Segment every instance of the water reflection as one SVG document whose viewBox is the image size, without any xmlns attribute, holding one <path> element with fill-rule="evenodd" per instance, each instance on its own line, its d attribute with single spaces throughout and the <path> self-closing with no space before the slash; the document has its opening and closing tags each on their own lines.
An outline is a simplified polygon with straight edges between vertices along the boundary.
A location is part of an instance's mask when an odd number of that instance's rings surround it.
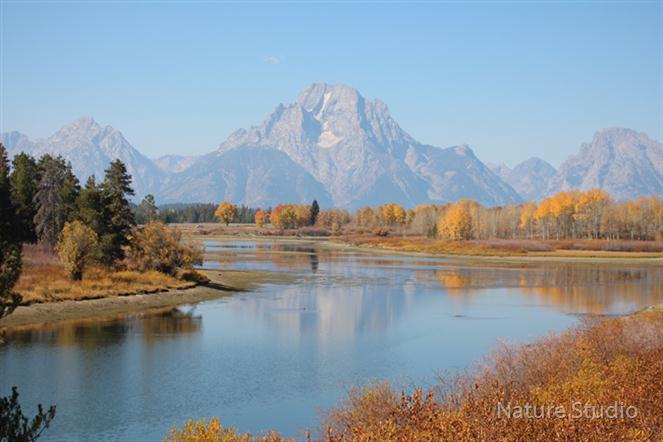
<svg viewBox="0 0 663 442">
<path fill-rule="evenodd" d="M 140 336 L 145 343 L 176 336 L 200 334 L 202 323 L 202 317 L 196 314 L 194 309 L 173 309 L 169 308 L 161 311 L 156 311 L 141 315 L 104 319 L 62 321 L 57 323 L 40 327 L 31 327 L 7 332 L 6 337 L 15 345 L 25 345 L 35 342 L 45 342 L 64 347 L 73 346 L 96 349 L 106 346 L 112 346 L 123 342 L 130 336 Z"/>
<path fill-rule="evenodd" d="M 394 290 L 400 295 L 433 288 L 453 298 L 464 297 L 465 303 L 474 295 L 486 295 L 486 290 L 500 288 L 518 289 L 512 292 L 531 298 L 533 302 L 564 313 L 591 314 L 625 314 L 659 302 L 663 299 L 663 273 L 652 266 L 622 265 L 579 263 L 505 263 L 482 261 L 477 262 L 427 257 L 386 256 L 294 243 L 256 243 L 251 254 L 239 254 L 230 248 L 222 255 L 213 252 L 208 255 L 211 265 L 223 261 L 223 268 L 249 269 L 254 268 L 277 271 L 302 272 L 308 270 L 316 277 L 288 290 L 307 294 L 311 298 L 301 298 L 302 304 L 297 308 L 310 308 L 309 303 L 325 296 L 324 287 L 329 286 L 349 288 L 363 287 L 364 290 L 333 291 L 335 297 L 363 297 L 362 293 L 373 292 L 378 285 L 385 294 Z M 356 311 L 348 311 L 347 316 L 357 315 Z"/>
</svg>

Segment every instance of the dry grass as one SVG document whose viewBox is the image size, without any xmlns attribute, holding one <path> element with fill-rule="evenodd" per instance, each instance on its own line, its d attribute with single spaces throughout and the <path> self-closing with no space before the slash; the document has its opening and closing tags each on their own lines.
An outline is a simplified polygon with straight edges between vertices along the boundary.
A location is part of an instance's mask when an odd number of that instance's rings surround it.
<svg viewBox="0 0 663 442">
<path fill-rule="evenodd" d="M 186 281 L 154 271 L 142 273 L 131 271 L 112 271 L 99 267 L 93 267 L 86 269 L 82 281 L 70 281 L 66 276 L 62 266 L 56 256 L 35 245 L 25 245 L 23 252 L 23 269 L 22 274 L 15 288 L 23 297 L 23 305 L 35 303 L 69 300 L 77 300 L 92 299 L 135 294 L 153 293 L 170 289 L 192 287 L 197 283 L 191 281 Z"/>
<path fill-rule="evenodd" d="M 548 337 L 530 345 L 504 346 L 495 351 L 481 366 L 451 379 L 443 379 L 438 386 L 427 391 L 417 389 L 411 392 L 397 391 L 385 382 L 353 391 L 341 405 L 327 414 L 318 438 L 328 442 L 355 441 L 550 441 L 554 440 L 593 441 L 603 440 L 660 441 L 663 435 L 663 310 L 658 308 L 626 318 L 586 321 L 581 325 L 560 335 Z M 278 441 L 284 440 L 272 432 L 263 439 L 225 429 L 215 419 L 208 424 L 204 421 L 191 422 L 181 431 L 173 430 L 165 440 L 182 442 L 195 441 L 223 441 L 228 442 L 261 440 Z M 564 408 L 565 418 L 545 411 L 540 418 L 525 418 L 498 414 L 498 403 L 513 408 L 529 404 L 540 410 L 550 406 Z M 616 403 L 622 407 L 616 418 L 599 417 L 600 406 L 609 407 Z M 638 410 L 635 417 L 630 413 L 623 412 L 629 407 Z"/>
<path fill-rule="evenodd" d="M 379 248 L 402 251 L 410 251 L 437 254 L 484 256 L 534 256 L 567 257 L 663 257 L 663 241 L 616 241 L 594 240 L 559 241 L 524 240 L 476 240 L 460 241 L 434 240 L 419 236 L 404 236 L 380 237 L 373 235 L 354 235 L 342 237 L 343 240 L 357 246 Z"/>
</svg>

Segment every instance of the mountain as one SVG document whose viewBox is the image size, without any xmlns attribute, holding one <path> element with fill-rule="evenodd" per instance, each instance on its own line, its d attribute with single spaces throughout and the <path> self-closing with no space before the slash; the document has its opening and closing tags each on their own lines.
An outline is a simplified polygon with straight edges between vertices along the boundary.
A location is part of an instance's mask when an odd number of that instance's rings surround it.
<svg viewBox="0 0 663 442">
<path fill-rule="evenodd" d="M 596 132 L 591 142 L 582 145 L 578 154 L 567 159 L 560 167 L 558 175 L 551 181 L 547 194 L 553 194 L 561 190 L 578 189 L 585 190 L 598 187 L 608 192 L 615 198 L 619 200 L 645 195 L 663 195 L 663 144 L 650 138 L 646 135 L 630 129 L 618 128 L 609 128 Z"/>
<path fill-rule="evenodd" d="M 181 172 L 185 170 L 191 166 L 200 157 L 196 156 L 169 155 L 165 155 L 151 160 L 163 171 L 167 173 L 174 173 Z"/>
<path fill-rule="evenodd" d="M 490 168 L 494 171 L 506 182 L 525 200 L 539 200 L 546 196 L 551 180 L 556 176 L 557 172 L 554 167 L 544 160 L 536 157 L 532 157 L 527 160 L 520 163 L 512 169 L 503 164 Z"/>
<path fill-rule="evenodd" d="M 2 135 L 2 142 L 7 146 L 9 153 L 14 154 L 24 151 L 38 157 L 44 154 L 59 155 L 71 162 L 74 172 L 83 183 L 93 173 L 99 181 L 103 179 L 104 171 L 112 160 L 119 159 L 124 162 L 133 179 L 132 185 L 136 193 L 137 200 L 146 194 L 157 191 L 161 181 L 166 175 L 151 160 L 143 155 L 130 144 L 118 130 L 110 126 L 101 127 L 92 117 L 83 117 L 63 127 L 49 138 L 32 141 L 25 136 L 16 132 L 10 132 Z"/>
<path fill-rule="evenodd" d="M 251 152 L 250 159 L 260 151 L 267 156 L 280 151 L 292 161 L 289 166 L 299 177 L 302 171 L 293 166 L 298 166 L 322 186 L 331 197 L 335 206 L 351 208 L 388 202 L 395 202 L 410 206 L 426 202 L 446 202 L 464 198 L 473 198 L 487 205 L 494 205 L 521 201 L 516 192 L 482 163 L 466 145 L 443 149 L 419 143 L 402 129 L 392 118 L 386 105 L 379 100 L 367 100 L 356 90 L 347 86 L 318 83 L 304 89 L 293 104 L 278 106 L 260 125 L 234 132 L 218 149 L 216 160 L 236 150 L 234 156 L 239 163 L 246 161 L 241 152 Z M 194 165 L 177 176 L 161 195 L 164 200 L 194 201 L 200 198 L 199 182 L 211 180 L 215 173 L 206 163 L 213 161 L 209 155 L 198 160 Z M 276 192 L 277 201 L 287 201 Z M 246 169 L 242 164 L 236 164 L 239 169 Z"/>
<path fill-rule="evenodd" d="M 16 131 L 12 131 L 7 133 L 2 133 L 0 136 L 0 140 L 3 144 L 7 150 L 10 158 L 19 153 L 23 152 L 28 153 L 32 152 L 35 147 L 34 143 L 25 135 Z"/>
<path fill-rule="evenodd" d="M 347 86 L 318 83 L 305 88 L 290 105 L 280 105 L 259 125 L 235 131 L 214 151 L 201 157 L 170 155 L 151 160 L 134 148 L 116 128 L 100 125 L 90 117 L 81 118 L 65 126 L 48 138 L 33 140 L 18 132 L 2 133 L 0 138 L 11 156 L 23 151 L 38 157 L 45 153 L 61 155 L 70 162 L 82 183 L 91 173 L 101 180 L 109 162 L 118 158 L 123 161 L 132 177 L 137 201 L 147 193 L 155 193 L 158 203 L 218 202 L 225 199 L 241 204 L 266 207 L 283 202 L 307 202 L 316 198 L 323 207 L 333 206 L 353 209 L 392 201 L 410 207 L 423 203 L 444 203 L 468 197 L 489 206 L 539 199 L 562 190 L 602 188 L 620 200 L 645 195 L 663 195 L 663 144 L 635 131 L 616 128 L 600 130 L 556 171 L 550 164 L 539 158 L 530 158 L 511 169 L 504 165 L 488 167 L 465 145 L 441 148 L 420 143 L 402 129 L 392 117 L 386 105 L 379 100 L 367 100 L 356 90 Z"/>
<path fill-rule="evenodd" d="M 204 156 L 183 172 L 172 175 L 167 181 L 157 199 L 160 203 L 179 202 L 219 202 L 225 199 L 253 207 L 272 207 L 280 202 L 309 202 L 316 198 L 322 206 L 331 206 L 331 198 L 322 185 L 305 170 L 282 152 L 274 149 L 265 149 L 252 147 L 221 152 L 214 152 Z"/>
</svg>

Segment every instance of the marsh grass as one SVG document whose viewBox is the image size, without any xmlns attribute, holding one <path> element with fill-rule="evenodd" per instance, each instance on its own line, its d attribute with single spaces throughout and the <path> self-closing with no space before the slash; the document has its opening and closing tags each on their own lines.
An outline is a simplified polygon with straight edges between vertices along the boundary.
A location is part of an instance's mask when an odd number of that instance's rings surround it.
<svg viewBox="0 0 663 442">
<path fill-rule="evenodd" d="M 155 271 L 142 272 L 130 271 L 115 271 L 100 267 L 87 267 L 81 281 L 72 281 L 67 278 L 63 268 L 57 256 L 36 245 L 25 245 L 23 251 L 23 270 L 20 278 L 16 286 L 16 291 L 22 295 L 24 305 L 35 303 L 74 300 L 94 299 L 135 294 L 154 293 L 171 289 L 185 288 L 194 286 L 196 282 L 166 275 Z"/>
<path fill-rule="evenodd" d="M 663 241 L 618 241 L 596 240 L 552 241 L 518 239 L 510 240 L 503 239 L 454 241 L 442 240 L 434 240 L 419 236 L 401 236 L 379 237 L 372 235 L 352 235 L 341 238 L 346 242 L 359 246 L 437 254 L 451 254 L 481 256 L 524 256 L 617 257 L 663 257 Z"/>
</svg>

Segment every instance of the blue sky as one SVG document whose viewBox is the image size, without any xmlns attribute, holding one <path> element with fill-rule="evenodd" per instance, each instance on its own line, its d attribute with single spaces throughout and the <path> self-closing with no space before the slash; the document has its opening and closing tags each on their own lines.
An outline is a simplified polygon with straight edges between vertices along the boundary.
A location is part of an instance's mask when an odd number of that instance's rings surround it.
<svg viewBox="0 0 663 442">
<path fill-rule="evenodd" d="M 121 130 L 132 144 L 151 157 L 169 153 L 189 154 L 210 152 L 235 129 L 259 123 L 278 103 L 291 103 L 299 91 L 312 82 L 344 83 L 357 88 L 365 97 L 382 99 L 401 126 L 418 140 L 443 147 L 467 142 L 483 161 L 514 163 L 537 155 L 557 165 L 600 127 L 631 127 L 662 141 L 663 17 L 661 2 L 476 2 L 364 3 L 190 2 L 1 2 L 2 73 L 0 130 L 18 130 L 32 137 L 48 136 L 64 124 L 85 114 Z"/>
</svg>

